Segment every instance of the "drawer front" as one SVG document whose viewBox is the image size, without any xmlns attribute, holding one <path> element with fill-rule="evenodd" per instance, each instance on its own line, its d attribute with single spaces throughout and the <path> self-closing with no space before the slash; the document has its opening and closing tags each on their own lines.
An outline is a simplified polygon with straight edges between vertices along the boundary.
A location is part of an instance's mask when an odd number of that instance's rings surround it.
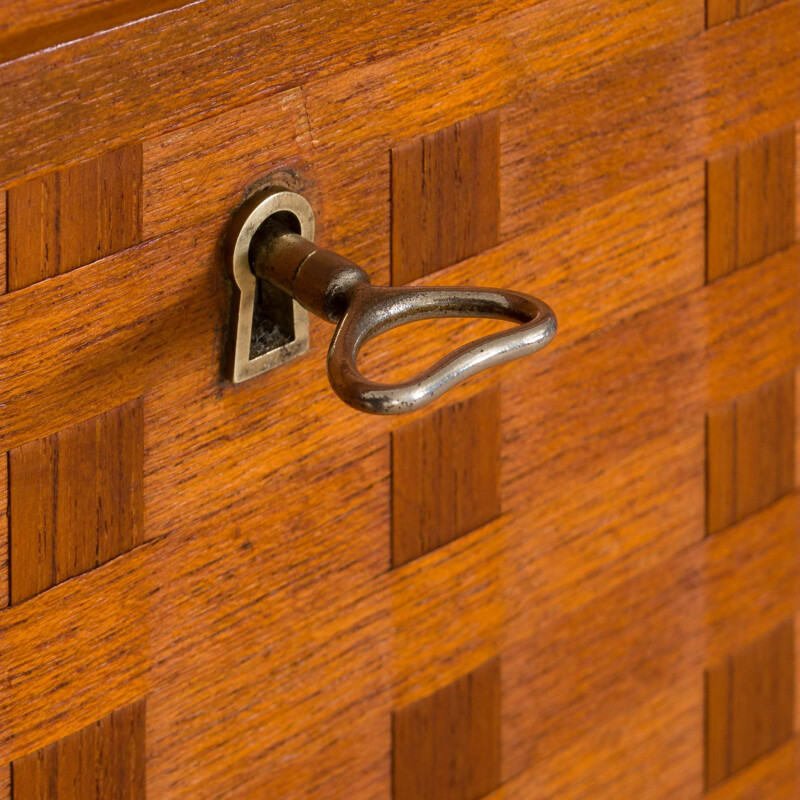
<svg viewBox="0 0 800 800">
<path fill-rule="evenodd" d="M 800 2 L 701 0 L 462 0 L 270 4 L 254 2 L 24 3 L 0 2 L 0 453 L 0 757 L 0 800 L 326 798 L 416 800 L 796 798 L 800 793 L 794 734 L 800 514 L 796 460 L 800 265 L 797 232 Z M 317 242 L 360 264 L 377 285 L 486 285 L 532 293 L 553 306 L 561 327 L 547 350 L 471 378 L 423 410 L 393 418 L 360 414 L 337 400 L 324 365 L 332 328 L 312 316 L 307 354 L 236 386 L 225 378 L 233 296 L 222 245 L 234 210 L 257 190 L 272 183 L 303 193 L 315 211 Z M 500 323 L 450 320 L 417 324 L 369 343 L 363 359 L 367 375 L 394 381 Z"/>
</svg>

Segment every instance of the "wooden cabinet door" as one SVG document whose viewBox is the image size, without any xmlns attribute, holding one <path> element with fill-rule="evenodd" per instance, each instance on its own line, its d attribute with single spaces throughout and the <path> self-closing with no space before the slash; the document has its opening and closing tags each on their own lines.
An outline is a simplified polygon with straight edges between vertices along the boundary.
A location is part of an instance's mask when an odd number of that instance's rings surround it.
<svg viewBox="0 0 800 800">
<path fill-rule="evenodd" d="M 479 800 L 792 800 L 800 795 L 795 703 L 800 509 L 797 490 L 799 297 L 797 144 L 800 109 L 800 0 L 353 0 L 346 2 L 6 0 L 0 3 L 0 555 L 0 800 Z M 488 285 L 534 293 L 554 307 L 561 330 L 543 352 L 474 377 L 423 410 L 399 418 L 362 415 L 339 402 L 327 383 L 324 359 L 332 328 L 312 318 L 308 354 L 239 386 L 224 379 L 232 295 L 221 247 L 232 213 L 251 193 L 272 182 L 300 191 L 315 209 L 318 242 L 361 264 L 376 284 Z M 498 323 L 452 321 L 409 327 L 371 343 L 363 363 L 370 376 L 404 376 Z"/>
</svg>

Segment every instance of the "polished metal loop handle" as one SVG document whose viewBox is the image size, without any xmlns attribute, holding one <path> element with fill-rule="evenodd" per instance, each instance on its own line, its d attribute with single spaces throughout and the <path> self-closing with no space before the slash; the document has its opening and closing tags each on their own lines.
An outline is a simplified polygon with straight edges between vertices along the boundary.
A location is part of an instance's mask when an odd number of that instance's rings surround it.
<svg viewBox="0 0 800 800">
<path fill-rule="evenodd" d="M 331 385 L 344 402 L 363 411 L 382 414 L 399 414 L 422 407 L 458 383 L 482 370 L 535 352 L 545 346 L 556 333 L 556 319 L 550 308 L 539 300 L 517 292 L 466 287 L 460 288 L 380 288 L 360 282 L 351 291 L 347 308 L 336 329 L 328 354 L 328 371 Z M 414 321 L 448 317 L 479 317 L 500 319 L 520 323 L 520 327 L 486 336 L 460 347 L 411 379 L 394 384 L 380 383 L 364 378 L 357 365 L 359 351 L 366 342 L 386 331 Z"/>
<path fill-rule="evenodd" d="M 400 414 L 421 408 L 451 387 L 482 370 L 535 352 L 546 346 L 554 337 L 558 326 L 553 311 L 542 301 L 519 292 L 469 287 L 373 287 L 365 271 L 334 252 L 317 248 L 313 242 L 301 235 L 303 214 L 312 214 L 305 200 L 296 193 L 271 191 L 258 203 L 276 203 L 279 195 L 296 216 L 276 213 L 263 220 L 248 242 L 247 254 L 253 274 L 279 288 L 307 310 L 337 325 L 328 353 L 328 375 L 333 389 L 344 402 L 361 411 L 377 414 Z M 366 342 L 396 327 L 428 318 L 496 318 L 518 323 L 517 327 L 481 338 L 458 348 L 412 379 L 395 383 L 381 383 L 367 379 L 358 368 L 358 354 Z"/>
</svg>

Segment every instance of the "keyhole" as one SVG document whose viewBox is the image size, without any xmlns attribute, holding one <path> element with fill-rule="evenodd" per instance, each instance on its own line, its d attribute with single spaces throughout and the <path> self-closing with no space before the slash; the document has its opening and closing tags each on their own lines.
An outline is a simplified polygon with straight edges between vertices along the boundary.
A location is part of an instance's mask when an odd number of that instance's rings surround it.
<svg viewBox="0 0 800 800">
<path fill-rule="evenodd" d="M 286 293 L 268 281 L 258 278 L 251 269 L 252 255 L 274 221 L 312 241 L 314 236 L 314 214 L 308 202 L 299 195 L 279 187 L 273 187 L 261 191 L 250 197 L 234 214 L 225 244 L 226 266 L 235 283 L 229 338 L 227 343 L 228 377 L 235 383 L 241 383 L 300 356 L 308 350 L 308 313 Z"/>
<path fill-rule="evenodd" d="M 284 292 L 268 282 L 255 276 L 256 281 L 249 353 L 250 360 L 287 345 L 295 340 L 294 312 L 292 299 Z M 301 226 L 297 216 L 288 211 L 278 211 L 267 218 L 253 235 L 249 250 L 249 260 L 252 265 L 254 251 L 258 250 L 260 239 L 274 221 L 300 235 Z"/>
</svg>

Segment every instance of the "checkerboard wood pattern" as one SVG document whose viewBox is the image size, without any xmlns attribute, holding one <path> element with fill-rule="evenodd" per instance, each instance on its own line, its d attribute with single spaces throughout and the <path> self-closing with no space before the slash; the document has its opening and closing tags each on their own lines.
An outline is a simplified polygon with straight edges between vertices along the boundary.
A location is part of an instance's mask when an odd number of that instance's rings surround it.
<svg viewBox="0 0 800 800">
<path fill-rule="evenodd" d="M 336 4 L 158 0 L 44 3 L 0 3 L 0 678 L 0 800 L 58 800 L 119 798 L 565 800 L 794 800 L 800 793 L 797 723 L 799 562 L 800 248 L 799 243 L 800 1 L 654 0 L 406 0 Z M 316 210 L 319 243 L 361 263 L 376 283 L 491 285 L 531 292 L 551 303 L 561 322 L 557 339 L 541 354 L 477 376 L 411 418 L 369 418 L 342 405 L 327 386 L 324 361 L 330 329 L 313 319 L 309 354 L 255 380 L 232 387 L 222 376 L 230 296 L 220 247 L 232 210 L 253 191 L 272 180 L 304 193 Z M 400 376 L 498 323 L 447 321 L 388 334 L 364 352 L 369 375 Z"/>
</svg>

